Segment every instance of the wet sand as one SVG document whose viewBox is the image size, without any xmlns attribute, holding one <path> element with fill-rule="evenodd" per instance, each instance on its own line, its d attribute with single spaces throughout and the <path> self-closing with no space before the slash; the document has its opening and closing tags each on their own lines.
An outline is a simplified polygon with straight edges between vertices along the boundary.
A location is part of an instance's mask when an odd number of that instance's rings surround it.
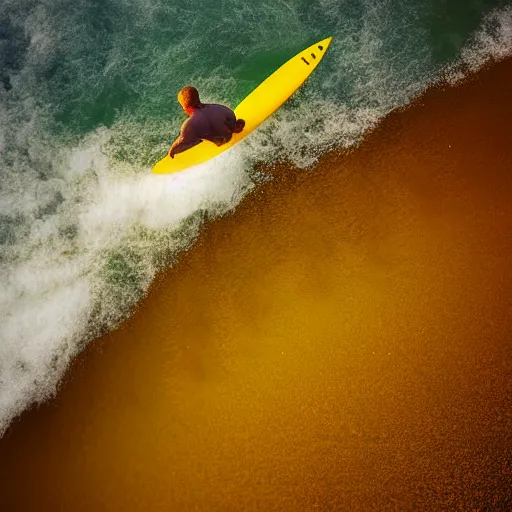
<svg viewBox="0 0 512 512">
<path fill-rule="evenodd" d="M 223 511 L 512 510 L 512 64 L 510 60 L 478 74 L 459 87 L 430 91 L 406 111 L 394 113 L 351 155 L 327 155 L 314 171 L 303 173 L 285 167 L 273 169 L 276 179 L 247 198 L 233 215 L 213 222 L 177 266 L 160 277 L 133 317 L 118 330 L 96 341 L 78 358 L 56 399 L 23 415 L 0 441 L 0 494 L 4 511 Z"/>
</svg>

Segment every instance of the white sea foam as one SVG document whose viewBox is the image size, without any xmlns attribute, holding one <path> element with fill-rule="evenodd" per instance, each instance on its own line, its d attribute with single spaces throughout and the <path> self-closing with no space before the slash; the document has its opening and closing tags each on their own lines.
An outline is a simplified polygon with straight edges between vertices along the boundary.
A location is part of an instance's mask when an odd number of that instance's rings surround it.
<svg viewBox="0 0 512 512">
<path fill-rule="evenodd" d="M 471 73 L 475 73 L 485 66 L 492 62 L 500 61 L 512 55 L 512 5 L 501 9 L 493 11 L 485 17 L 482 23 L 482 28 L 474 34 L 469 43 L 462 51 L 459 59 L 455 62 L 447 66 L 444 72 L 444 77 L 447 82 L 454 85 L 462 80 Z"/>
<path fill-rule="evenodd" d="M 11 225 L 17 239 L 4 247 L 0 296 L 0 430 L 5 429 L 11 419 L 30 403 L 51 396 L 70 359 L 83 344 L 98 332 L 97 327 L 112 328 L 123 317 L 146 290 L 161 264 L 158 260 L 186 248 L 199 232 L 204 217 L 195 215 L 201 211 L 217 216 L 233 209 L 252 185 L 240 153 L 233 152 L 215 161 L 176 175 L 154 177 L 148 168 L 141 173 L 129 172 L 124 178 L 110 172 L 113 165 L 102 149 L 108 144 L 109 130 L 100 130 L 85 139 L 79 147 L 54 154 L 53 177 L 30 189 L 33 195 L 29 201 L 25 191 L 10 189 L 3 197 L 5 211 L 19 215 L 19 225 Z"/>
</svg>

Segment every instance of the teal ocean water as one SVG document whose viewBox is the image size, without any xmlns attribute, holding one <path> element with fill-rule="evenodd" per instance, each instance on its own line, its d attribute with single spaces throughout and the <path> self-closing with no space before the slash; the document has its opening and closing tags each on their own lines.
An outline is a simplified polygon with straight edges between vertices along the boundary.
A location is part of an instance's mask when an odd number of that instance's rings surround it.
<svg viewBox="0 0 512 512">
<path fill-rule="evenodd" d="M 332 0 L 220 1 L 201 0 L 192 6 L 170 0 L 1 0 L 0 15 L 0 434 L 24 408 L 53 394 L 72 357 L 90 341 L 125 318 L 143 296 L 158 271 L 170 265 L 194 240 L 210 218 L 230 212 L 261 179 L 254 165 L 288 161 L 300 170 L 312 168 L 320 155 L 334 148 L 355 146 L 390 111 L 408 104 L 431 84 L 441 80 L 455 82 L 493 59 L 501 59 L 512 53 L 512 8 L 510 2 L 491 0 L 381 0 Z M 269 74 L 303 48 L 330 35 L 335 36 L 325 60 L 302 89 L 276 115 L 242 143 L 218 159 L 178 175 L 153 176 L 149 168 L 164 155 L 184 119 L 175 100 L 178 89 L 192 83 L 200 89 L 203 100 L 234 106 Z"/>
</svg>

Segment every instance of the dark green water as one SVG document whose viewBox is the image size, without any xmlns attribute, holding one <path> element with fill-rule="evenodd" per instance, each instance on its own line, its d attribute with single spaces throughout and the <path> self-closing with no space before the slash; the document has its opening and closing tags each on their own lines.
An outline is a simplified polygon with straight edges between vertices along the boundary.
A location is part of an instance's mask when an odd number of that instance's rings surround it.
<svg viewBox="0 0 512 512">
<path fill-rule="evenodd" d="M 205 97 L 235 105 L 273 70 L 304 47 L 329 35 L 335 36 L 330 57 L 312 78 L 306 89 L 317 91 L 323 98 L 354 107 L 392 107 L 398 92 L 390 90 L 392 86 L 407 90 L 420 88 L 442 65 L 455 59 L 470 36 L 493 8 L 506 6 L 507 2 L 497 0 L 395 1 L 374 2 L 357 0 L 252 2 L 202 1 L 191 9 L 169 0 L 61 0 L 44 2 L 26 1 L 8 2 L 0 11 L 3 75 L 15 76 L 21 72 L 30 83 L 33 97 L 51 108 L 52 117 L 60 124 L 60 129 L 86 133 L 101 125 L 110 126 L 125 115 L 133 115 L 145 123 L 177 116 L 176 93 L 185 83 L 199 84 Z"/>
<path fill-rule="evenodd" d="M 103 329 L 116 325 L 140 299 L 157 272 L 193 241 L 208 218 L 230 211 L 255 184 L 254 163 L 286 159 L 300 167 L 312 166 L 320 154 L 334 147 L 354 145 L 389 112 L 412 101 L 430 83 L 478 68 L 491 56 L 502 58 L 512 51 L 512 10 L 509 2 L 494 0 L 366 1 L 360 0 L 202 1 L 191 5 L 165 0 L 2 0 L 0 7 L 0 266 L 0 431 L 31 401 L 43 399 L 51 393 L 74 353 Z M 176 102 L 177 91 L 188 83 L 199 87 L 204 101 L 223 102 L 233 107 L 278 66 L 305 47 L 332 34 L 334 40 L 325 59 L 302 89 L 263 127 L 222 158 L 177 176 L 153 177 L 148 170 L 166 151 L 184 118 Z"/>
</svg>

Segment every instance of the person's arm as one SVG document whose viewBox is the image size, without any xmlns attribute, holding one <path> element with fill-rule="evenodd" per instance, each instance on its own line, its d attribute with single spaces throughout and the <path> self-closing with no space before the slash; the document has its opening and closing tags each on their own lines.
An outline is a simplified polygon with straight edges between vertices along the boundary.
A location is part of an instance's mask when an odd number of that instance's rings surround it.
<svg viewBox="0 0 512 512">
<path fill-rule="evenodd" d="M 180 153 L 189 149 L 202 142 L 201 138 L 198 138 L 190 125 L 189 120 L 188 120 L 183 123 L 180 133 L 180 136 L 174 141 L 169 151 L 169 156 L 174 159 L 174 155 Z"/>
<path fill-rule="evenodd" d="M 236 116 L 232 110 L 227 116 L 225 122 L 225 124 L 232 134 L 233 133 L 240 133 L 243 129 L 245 126 L 245 121 L 241 119 L 237 119 Z"/>
<path fill-rule="evenodd" d="M 224 122 L 225 125 L 229 130 L 232 134 L 235 130 L 236 122 L 236 117 L 233 111 L 227 107 L 226 108 L 226 114 Z"/>
</svg>

